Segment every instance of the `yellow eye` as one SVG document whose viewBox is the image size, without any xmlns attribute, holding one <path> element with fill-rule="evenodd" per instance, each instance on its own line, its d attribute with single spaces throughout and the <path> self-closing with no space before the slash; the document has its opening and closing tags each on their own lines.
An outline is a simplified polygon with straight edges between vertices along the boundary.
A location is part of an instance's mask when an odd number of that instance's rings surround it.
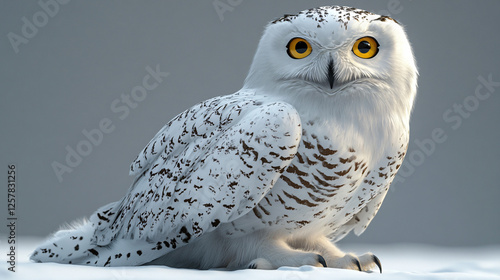
<svg viewBox="0 0 500 280">
<path fill-rule="evenodd" d="M 378 43 L 374 38 L 370 37 L 365 37 L 358 39 L 354 44 L 352 50 L 355 55 L 359 57 L 364 59 L 368 59 L 372 58 L 377 54 L 379 49 L 379 45 Z"/>
<path fill-rule="evenodd" d="M 307 57 L 312 51 L 311 44 L 310 46 L 309 42 L 304 39 L 300 38 L 294 38 L 289 41 L 289 42 L 286 47 L 287 47 L 287 52 L 290 57 L 296 59 L 301 59 Z"/>
</svg>

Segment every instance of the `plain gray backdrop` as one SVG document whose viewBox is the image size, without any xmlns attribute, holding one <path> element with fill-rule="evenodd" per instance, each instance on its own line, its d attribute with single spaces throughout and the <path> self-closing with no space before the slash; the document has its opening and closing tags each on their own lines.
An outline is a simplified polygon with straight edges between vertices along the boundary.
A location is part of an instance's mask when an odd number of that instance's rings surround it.
<svg viewBox="0 0 500 280">
<path fill-rule="evenodd" d="M 219 0 L 231 6 L 224 12 L 218 12 L 211 1 L 74 1 L 59 5 L 59 10 L 46 18 L 38 1 L 0 1 L 0 122 L 1 144 L 0 151 L 1 219 L 6 222 L 7 164 L 17 164 L 17 198 L 18 236 L 46 236 L 63 224 L 89 215 L 99 207 L 123 197 L 133 179 L 128 176 L 129 164 L 162 126 L 177 114 L 197 103 L 214 96 L 234 93 L 242 86 L 264 27 L 270 21 L 283 15 L 322 5 L 347 5 L 391 15 L 405 26 L 415 54 L 420 73 L 418 96 L 412 118 L 410 144 L 407 158 L 379 213 L 362 237 L 350 235 L 343 243 L 422 243 L 452 246 L 500 244 L 500 209 L 499 157 L 500 87 L 482 87 L 479 77 L 499 81 L 500 43 L 498 16 L 500 1 L 281 1 Z M 82 131 L 96 129 L 104 118 L 109 119 L 114 127 L 71 172 L 63 174 L 60 183 L 52 167 L 53 162 L 64 164 L 68 146 L 74 149 L 86 139 Z M 146 67 L 157 67 L 170 74 L 125 114 L 110 105 L 124 106 L 120 95 L 130 95 L 147 74 Z M 31 39 L 22 34 L 26 20 L 39 25 L 35 34 L 25 26 L 24 31 Z M 16 52 L 10 40 L 13 35 L 24 36 Z M 437 140 L 428 140 L 441 133 Z M 479 98 L 474 95 L 479 86 Z"/>
</svg>

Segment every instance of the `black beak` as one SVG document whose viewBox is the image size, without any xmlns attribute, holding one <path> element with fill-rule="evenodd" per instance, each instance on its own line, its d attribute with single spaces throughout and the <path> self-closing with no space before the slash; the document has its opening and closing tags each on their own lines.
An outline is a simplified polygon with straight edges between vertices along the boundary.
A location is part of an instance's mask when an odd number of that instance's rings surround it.
<svg viewBox="0 0 500 280">
<path fill-rule="evenodd" d="M 331 89 L 333 89 L 334 82 L 335 80 L 335 76 L 334 69 L 333 60 L 330 60 L 328 66 L 328 71 L 327 75 L 328 79 Z"/>
</svg>

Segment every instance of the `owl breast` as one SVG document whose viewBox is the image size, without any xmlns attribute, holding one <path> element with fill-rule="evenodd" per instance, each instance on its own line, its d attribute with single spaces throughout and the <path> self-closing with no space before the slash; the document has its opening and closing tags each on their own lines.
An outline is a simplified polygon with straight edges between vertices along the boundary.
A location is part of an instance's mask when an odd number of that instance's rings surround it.
<svg viewBox="0 0 500 280">
<path fill-rule="evenodd" d="M 373 154 L 353 145 L 339 144 L 345 142 L 335 139 L 341 135 L 325 134 L 326 129 L 307 123 L 303 125 L 303 132 L 298 151 L 294 159 L 270 191 L 251 212 L 227 225 L 224 229 L 225 234 L 237 236 L 266 228 L 279 234 L 309 234 L 313 232 L 332 236 L 341 227 L 348 222 L 378 195 L 385 194 L 403 159 L 406 146 L 406 137 L 401 137 L 398 143 L 389 144 L 387 150 L 378 158 L 373 158 Z"/>
</svg>

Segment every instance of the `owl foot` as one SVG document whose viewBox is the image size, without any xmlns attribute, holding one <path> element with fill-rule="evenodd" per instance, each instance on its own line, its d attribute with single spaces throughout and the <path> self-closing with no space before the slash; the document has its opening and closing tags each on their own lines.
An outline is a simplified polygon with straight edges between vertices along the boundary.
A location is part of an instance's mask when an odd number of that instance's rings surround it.
<svg viewBox="0 0 500 280">
<path fill-rule="evenodd" d="M 274 262 L 269 261 L 264 258 L 259 258 L 255 259 L 248 264 L 247 269 L 264 269 L 266 270 L 275 269 L 282 266 L 298 266 L 307 265 L 327 267 L 326 261 L 321 255 L 317 254 L 306 254 L 310 256 L 308 256 L 301 261 L 298 261 L 295 256 L 288 258 L 281 258 Z"/>
<path fill-rule="evenodd" d="M 358 257 L 361 267 L 360 271 L 370 271 L 375 268 L 376 265 L 379 269 L 380 273 L 382 273 L 382 266 L 380 261 L 378 257 L 371 253 L 366 253 Z"/>
</svg>

